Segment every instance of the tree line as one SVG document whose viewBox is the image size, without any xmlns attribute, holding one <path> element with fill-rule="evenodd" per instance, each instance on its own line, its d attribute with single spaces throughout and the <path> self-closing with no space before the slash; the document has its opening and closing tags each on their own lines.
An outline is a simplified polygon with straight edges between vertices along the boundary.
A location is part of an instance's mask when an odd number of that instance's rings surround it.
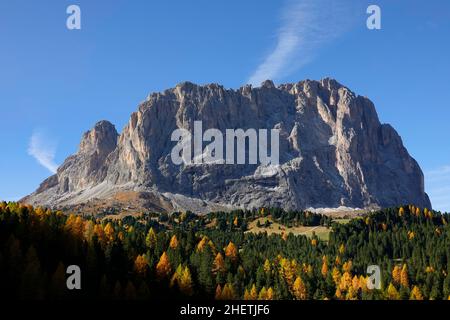
<svg viewBox="0 0 450 320">
<path fill-rule="evenodd" d="M 0 292 L 3 297 L 33 299 L 182 299 L 236 299 L 259 300 L 286 299 L 329 299 L 346 300 L 369 299 L 450 299 L 450 228 L 448 224 L 449 215 L 412 206 L 405 206 L 377 211 L 352 219 L 346 224 L 336 223 L 329 217 L 304 211 L 285 211 L 281 209 L 262 208 L 257 210 L 239 210 L 198 215 L 191 212 L 175 212 L 171 214 L 148 213 L 122 219 L 102 218 L 86 215 L 65 214 L 61 212 L 12 202 L 1 202 L 0 207 Z M 273 234 L 248 232 L 248 224 L 261 217 L 268 217 L 286 226 L 325 226 L 331 228 L 329 241 L 320 240 L 313 232 L 311 237 L 289 233 Z M 77 264 L 82 270 L 82 290 L 68 290 L 66 286 L 66 267 Z M 381 290 L 370 290 L 367 286 L 367 265 L 379 265 L 381 269 Z"/>
</svg>

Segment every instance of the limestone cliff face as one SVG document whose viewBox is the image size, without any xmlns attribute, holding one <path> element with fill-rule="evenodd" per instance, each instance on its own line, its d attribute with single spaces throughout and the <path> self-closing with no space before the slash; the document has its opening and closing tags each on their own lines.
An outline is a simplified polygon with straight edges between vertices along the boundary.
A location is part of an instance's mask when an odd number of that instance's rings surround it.
<svg viewBox="0 0 450 320">
<path fill-rule="evenodd" d="M 78 153 L 67 158 L 56 174 L 42 183 L 38 190 L 23 200 L 36 204 L 55 206 L 76 204 L 88 200 L 106 198 L 119 191 L 129 190 L 150 192 L 173 203 L 173 207 L 206 211 L 215 206 L 226 208 L 271 206 L 295 209 L 314 207 L 348 207 L 391 206 L 409 203 L 424 207 L 431 207 L 429 199 L 424 190 L 423 174 L 419 166 L 403 146 L 401 138 L 390 125 L 380 124 L 374 105 L 368 98 L 358 96 L 331 78 L 318 81 L 307 80 L 292 84 L 284 84 L 277 87 L 269 80 L 256 89 L 248 85 L 236 90 L 228 90 L 217 84 L 201 86 L 186 82 L 164 92 L 151 94 L 132 115 L 127 125 L 119 136 L 111 123 L 102 121 L 84 135 Z M 176 143 L 171 140 L 171 133 L 179 127 L 192 131 L 196 120 L 202 121 L 203 129 L 216 128 L 225 133 L 226 129 L 280 129 L 280 164 L 275 170 L 259 165 L 188 164 L 174 165 L 169 154 Z"/>
</svg>

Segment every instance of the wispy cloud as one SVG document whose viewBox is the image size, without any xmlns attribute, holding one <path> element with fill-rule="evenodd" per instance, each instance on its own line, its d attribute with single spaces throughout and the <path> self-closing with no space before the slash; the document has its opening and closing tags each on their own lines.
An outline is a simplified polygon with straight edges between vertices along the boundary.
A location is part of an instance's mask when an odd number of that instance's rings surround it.
<svg viewBox="0 0 450 320">
<path fill-rule="evenodd" d="M 56 142 L 47 136 L 41 131 L 34 131 L 30 139 L 28 149 L 28 154 L 32 156 L 43 166 L 53 173 L 56 173 L 58 166 L 54 161 L 56 149 Z"/>
<path fill-rule="evenodd" d="M 280 22 L 281 25 L 276 34 L 276 46 L 266 57 L 250 77 L 247 82 L 255 86 L 260 85 L 261 82 L 268 79 L 278 79 L 285 76 L 303 66 L 313 59 L 315 52 L 322 46 L 342 34 L 350 25 L 351 10 L 348 1 L 324 0 L 289 0 L 282 10 Z"/>
<path fill-rule="evenodd" d="M 426 190 L 429 195 L 434 209 L 447 212 L 450 212 L 450 165 L 448 166 L 444 166 L 425 172 L 425 176 Z"/>
</svg>

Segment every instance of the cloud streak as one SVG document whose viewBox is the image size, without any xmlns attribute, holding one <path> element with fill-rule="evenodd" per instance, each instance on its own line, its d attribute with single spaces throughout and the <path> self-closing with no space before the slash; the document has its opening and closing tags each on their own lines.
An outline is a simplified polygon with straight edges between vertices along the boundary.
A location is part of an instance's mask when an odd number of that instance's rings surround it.
<svg viewBox="0 0 450 320">
<path fill-rule="evenodd" d="M 56 143 L 42 133 L 42 132 L 36 131 L 32 134 L 29 143 L 28 150 L 28 154 L 35 158 L 38 162 L 40 164 L 47 169 L 52 173 L 56 173 L 58 166 L 54 161 L 56 150 Z"/>
<path fill-rule="evenodd" d="M 434 209 L 447 212 L 450 212 L 450 164 L 449 166 L 445 166 L 425 172 L 425 176 L 426 190 L 429 195 Z"/>
<path fill-rule="evenodd" d="M 300 68 L 312 60 L 317 50 L 324 45 L 340 35 L 348 28 L 350 20 L 349 5 L 344 1 L 322 0 L 290 0 L 286 4 L 282 11 L 280 20 L 281 25 L 276 34 L 276 46 L 266 57 L 249 78 L 247 82 L 255 86 L 268 79 L 279 79 Z"/>
</svg>

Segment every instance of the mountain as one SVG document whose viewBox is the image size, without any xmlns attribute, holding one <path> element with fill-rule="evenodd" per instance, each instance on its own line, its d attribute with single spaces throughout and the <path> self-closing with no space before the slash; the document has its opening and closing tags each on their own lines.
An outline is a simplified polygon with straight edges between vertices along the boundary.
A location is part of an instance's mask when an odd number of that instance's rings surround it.
<svg viewBox="0 0 450 320">
<path fill-rule="evenodd" d="M 68 157 L 54 175 L 45 180 L 36 191 L 22 200 L 31 204 L 55 207 L 76 207 L 94 204 L 104 208 L 115 206 L 159 211 L 190 210 L 197 212 L 258 207 L 281 207 L 289 209 L 350 207 L 354 208 L 385 207 L 408 204 L 431 208 L 430 200 L 424 190 L 424 180 L 422 170 L 405 148 L 399 135 L 390 125 L 380 123 L 374 105 L 368 98 L 357 95 L 333 79 L 328 78 L 318 81 L 306 80 L 295 83 L 276 86 L 269 79 L 256 88 L 247 85 L 233 91 L 217 84 L 199 85 L 185 82 L 163 92 L 151 94 L 138 108 L 120 134 L 109 121 L 101 121 L 83 135 L 78 152 Z M 174 164 L 170 154 L 177 142 L 170 139 L 174 130 L 181 128 L 194 131 L 194 121 L 202 121 L 203 132 L 213 127 L 225 133 L 227 129 L 277 129 L 279 133 L 279 165 L 248 164 L 190 163 Z"/>
</svg>

